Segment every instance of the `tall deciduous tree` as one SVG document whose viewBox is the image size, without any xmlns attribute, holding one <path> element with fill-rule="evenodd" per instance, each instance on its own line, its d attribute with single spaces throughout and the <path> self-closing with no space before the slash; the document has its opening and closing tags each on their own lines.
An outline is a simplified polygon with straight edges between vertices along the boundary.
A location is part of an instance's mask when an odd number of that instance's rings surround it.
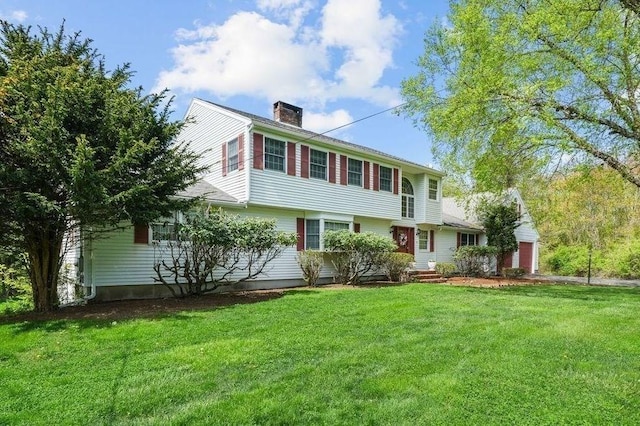
<svg viewBox="0 0 640 426">
<path fill-rule="evenodd" d="M 143 223 L 185 207 L 186 201 L 172 198 L 173 193 L 184 189 L 195 181 L 200 170 L 196 165 L 197 157 L 185 146 L 173 146 L 172 140 L 180 128 L 180 123 L 170 121 L 168 106 L 162 107 L 164 94 L 143 96 L 141 88 L 129 89 L 131 73 L 127 65 L 108 72 L 101 57 L 91 46 L 91 40 L 82 39 L 79 34 L 68 35 L 62 26 L 55 34 L 43 29 L 36 33 L 27 27 L 0 22 L 0 216 L 5 224 L 0 231 L 16 233 L 29 259 L 29 269 L 36 311 L 52 310 L 57 304 L 57 286 L 65 234 L 74 228 L 94 226 L 112 227 L 123 221 Z"/>
<path fill-rule="evenodd" d="M 461 174 L 471 169 L 470 175 L 480 181 L 482 189 L 499 189 L 521 182 L 543 165 L 561 164 L 572 158 L 585 162 L 594 161 L 606 164 L 635 186 L 640 187 L 640 18 L 635 1 L 602 0 L 568 0 L 560 2 L 537 0 L 461 0 L 452 3 L 447 23 L 434 25 L 426 34 L 424 54 L 418 59 L 419 73 L 403 82 L 402 91 L 407 103 L 404 111 L 433 134 L 436 156 L 445 166 L 454 165 Z"/>
</svg>

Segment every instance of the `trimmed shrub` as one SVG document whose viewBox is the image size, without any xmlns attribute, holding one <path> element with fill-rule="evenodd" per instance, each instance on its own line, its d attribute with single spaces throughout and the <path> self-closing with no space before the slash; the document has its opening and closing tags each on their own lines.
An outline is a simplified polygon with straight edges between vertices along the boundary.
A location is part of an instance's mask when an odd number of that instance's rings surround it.
<svg viewBox="0 0 640 426">
<path fill-rule="evenodd" d="M 319 251 L 309 250 L 298 252 L 297 261 L 302 271 L 304 280 L 309 286 L 314 287 L 316 284 L 320 276 L 320 272 L 324 264 L 323 253 Z"/>
<path fill-rule="evenodd" d="M 456 271 L 456 266 L 454 263 L 442 262 L 438 262 L 435 269 L 438 274 L 444 277 L 449 277 L 453 276 Z"/>
<path fill-rule="evenodd" d="M 335 280 L 340 283 L 355 285 L 359 283 L 364 275 L 380 270 L 384 260 L 384 256 L 396 250 L 397 246 L 392 238 L 370 232 L 360 233 L 355 233 L 345 230 L 339 231 L 328 231 L 324 233 L 323 238 L 325 249 L 332 252 L 331 260 L 336 270 Z"/>
<path fill-rule="evenodd" d="M 489 275 L 490 270 L 490 266 L 495 259 L 497 252 L 497 248 L 490 246 L 463 246 L 458 249 L 454 255 L 454 260 L 457 268 L 460 273 L 465 276 L 472 276 L 476 277 Z"/>
<path fill-rule="evenodd" d="M 391 252 L 384 256 L 382 270 L 390 281 L 397 282 L 405 282 L 408 278 L 408 273 L 407 273 L 411 263 L 415 262 L 414 256 L 408 253 Z"/>
<path fill-rule="evenodd" d="M 502 273 L 503 277 L 508 278 L 518 278 L 524 276 L 526 272 L 524 268 L 508 268 L 504 267 L 506 268 L 502 268 Z"/>
</svg>

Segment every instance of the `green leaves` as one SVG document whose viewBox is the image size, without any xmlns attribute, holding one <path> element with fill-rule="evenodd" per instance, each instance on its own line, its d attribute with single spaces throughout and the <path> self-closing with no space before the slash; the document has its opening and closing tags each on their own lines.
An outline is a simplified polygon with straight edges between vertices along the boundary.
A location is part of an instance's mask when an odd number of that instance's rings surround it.
<svg viewBox="0 0 640 426">
<path fill-rule="evenodd" d="M 571 0 L 560 3 L 537 0 L 463 0 L 452 5 L 447 28 L 437 23 L 426 34 L 424 54 L 418 59 L 419 73 L 403 82 L 402 93 L 408 103 L 404 112 L 432 133 L 434 154 L 444 168 L 476 182 L 478 190 L 502 190 L 509 186 L 525 184 L 533 174 L 543 172 L 546 167 L 562 166 L 568 155 L 580 154 L 603 161 L 636 186 L 640 186 L 640 177 L 627 160 L 638 152 L 640 139 L 640 110 L 638 105 L 640 82 L 640 17 L 616 0 Z"/>
<path fill-rule="evenodd" d="M 19 234 L 22 246 L 28 248 L 31 262 L 39 260 L 44 241 L 55 249 L 71 227 L 110 227 L 124 221 L 144 223 L 188 207 L 189 200 L 173 198 L 174 194 L 194 183 L 205 169 L 197 165 L 198 156 L 190 151 L 188 146 L 176 146 L 173 141 L 182 125 L 169 120 L 169 103 L 165 102 L 165 94 L 143 96 L 141 90 L 128 88 L 132 73 L 127 64 L 109 73 L 89 40 L 81 39 L 79 33 L 68 35 L 63 26 L 54 34 L 42 28 L 38 34 L 27 27 L 0 21 L 0 214 Z M 49 270 L 32 276 L 46 278 L 49 286 L 57 284 L 57 271 Z M 36 263 L 48 265 L 48 260 Z"/>
</svg>

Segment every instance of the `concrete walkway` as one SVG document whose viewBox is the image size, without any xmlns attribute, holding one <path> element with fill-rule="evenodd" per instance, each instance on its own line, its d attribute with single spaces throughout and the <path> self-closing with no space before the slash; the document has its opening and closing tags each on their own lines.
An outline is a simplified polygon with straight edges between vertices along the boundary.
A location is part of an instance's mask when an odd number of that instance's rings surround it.
<svg viewBox="0 0 640 426">
<path fill-rule="evenodd" d="M 640 280 L 630 280 L 611 278 L 607 278 L 591 277 L 590 283 L 591 285 L 606 286 L 633 287 L 640 287 Z M 535 274 L 524 275 L 528 278 L 542 281 L 546 281 L 564 283 L 574 283 L 587 284 L 587 277 L 556 276 Z"/>
</svg>

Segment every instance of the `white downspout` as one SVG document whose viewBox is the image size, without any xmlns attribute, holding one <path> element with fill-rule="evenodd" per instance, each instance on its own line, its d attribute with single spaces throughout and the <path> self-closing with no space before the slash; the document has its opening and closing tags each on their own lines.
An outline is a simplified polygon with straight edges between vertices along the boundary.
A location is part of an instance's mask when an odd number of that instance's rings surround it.
<svg viewBox="0 0 640 426">
<path fill-rule="evenodd" d="M 90 293 L 82 298 L 86 301 L 91 300 L 95 298 L 97 293 L 97 290 L 94 278 L 93 267 L 92 263 L 93 257 L 93 246 L 92 241 L 90 238 L 88 242 L 89 250 L 89 255 L 88 259 L 90 275 Z M 84 270 L 87 271 L 87 267 L 85 266 Z"/>
</svg>

